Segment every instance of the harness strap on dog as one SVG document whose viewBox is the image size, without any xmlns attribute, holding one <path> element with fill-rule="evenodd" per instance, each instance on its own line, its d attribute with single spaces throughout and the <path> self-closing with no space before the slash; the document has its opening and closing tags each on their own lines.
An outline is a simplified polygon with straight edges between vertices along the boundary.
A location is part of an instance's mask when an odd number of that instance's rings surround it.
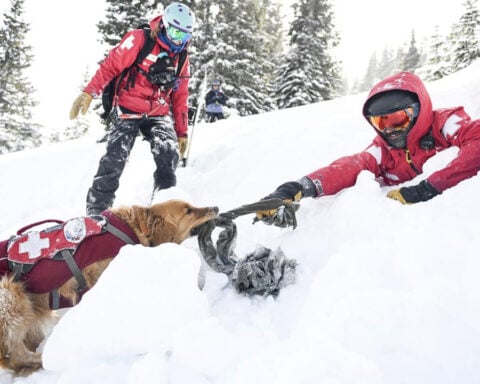
<svg viewBox="0 0 480 384">
<path fill-rule="evenodd" d="M 61 251 L 60 252 L 60 253 L 67 264 L 74 277 L 75 277 L 78 283 L 78 286 L 77 291 L 80 292 L 87 287 L 86 281 L 80 269 L 77 264 L 73 258 L 73 253 L 71 250 L 65 249 Z"/>
<path fill-rule="evenodd" d="M 75 279 L 77 280 L 78 286 L 76 290 L 80 294 L 86 287 L 87 289 L 87 284 L 85 279 L 80 269 L 75 261 L 73 257 L 74 252 L 69 249 L 64 249 L 59 252 L 63 259 L 66 263 Z M 51 309 L 55 310 L 59 308 L 60 304 L 60 295 L 57 288 L 51 291 Z"/>
<path fill-rule="evenodd" d="M 129 236 L 117 228 L 112 225 L 108 222 L 107 223 L 104 229 L 111 233 L 115 236 L 117 237 L 127 244 L 134 245 L 136 244 Z"/>
<path fill-rule="evenodd" d="M 58 289 L 55 289 L 50 293 L 51 297 L 51 309 L 54 310 L 59 309 L 60 307 L 60 297 Z"/>
</svg>

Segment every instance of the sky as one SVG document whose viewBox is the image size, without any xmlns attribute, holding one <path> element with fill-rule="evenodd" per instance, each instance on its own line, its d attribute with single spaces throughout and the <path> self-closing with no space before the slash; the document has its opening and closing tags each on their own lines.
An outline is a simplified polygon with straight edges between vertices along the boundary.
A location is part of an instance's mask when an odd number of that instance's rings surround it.
<svg viewBox="0 0 480 384">
<path fill-rule="evenodd" d="M 27 38 L 33 47 L 35 56 L 31 71 L 32 84 L 37 90 L 35 97 L 42 104 L 35 112 L 35 119 L 44 126 L 47 132 L 63 129 L 71 123 L 68 116 L 72 103 L 79 93 L 86 74 L 89 79 L 97 68 L 98 61 L 103 58 L 104 50 L 100 43 L 96 25 L 104 16 L 105 0 L 84 0 L 80 2 L 69 0 L 49 0 L 45 1 L 25 0 L 25 20 L 32 28 Z M 370 58 L 373 52 L 383 50 L 386 45 L 395 47 L 409 42 L 412 27 L 418 32 L 418 38 L 430 36 L 436 24 L 446 33 L 454 22 L 458 21 L 463 9 L 463 0 L 448 1 L 440 7 L 435 0 L 405 0 L 397 4 L 383 0 L 364 0 L 360 2 L 345 0 L 332 0 L 331 4 L 335 12 L 335 25 L 342 39 L 337 54 L 343 64 L 345 75 L 352 85 L 356 78 L 364 75 Z M 44 14 L 46 6 L 55 10 L 55 16 Z M 287 0 L 283 2 L 287 12 L 292 1 Z M 3 12 L 8 3 L 6 0 L 0 7 Z"/>
<path fill-rule="evenodd" d="M 60 320 L 42 346 L 45 369 L 27 378 L 14 380 L 8 372 L 0 371 L 0 384 L 185 384 L 304 383 L 358 384 L 451 383 L 473 384 L 480 383 L 480 268 L 478 227 L 480 178 L 478 174 L 425 203 L 406 206 L 385 197 L 390 188 L 379 186 L 370 172 L 360 173 L 356 185 L 334 196 L 303 199 L 297 215 L 298 226 L 296 230 L 252 224 L 253 214 L 235 219 L 238 235 L 234 253 L 241 259 L 259 246 L 282 250 L 287 258 L 297 260 L 296 282 L 283 288 L 277 298 L 242 296 L 235 291 L 225 275 L 203 268 L 196 237 L 180 245 L 166 244 L 153 248 L 126 246 L 78 306 L 62 312 Z M 212 124 L 199 123 L 190 134 L 192 142 L 188 166 L 177 170 L 178 186 L 156 194 L 154 203 L 180 197 L 197 206 L 218 206 L 221 213 L 258 200 L 284 182 L 294 180 L 340 157 L 363 150 L 371 141 L 375 133 L 360 114 L 366 93 L 306 106 L 241 118 L 235 117 Z M 5 240 L 23 226 L 48 218 L 66 220 L 85 214 L 85 196 L 105 146 L 95 142 L 100 132 L 92 132 L 86 138 L 0 156 L 0 237 Z M 480 119 L 480 60 L 466 69 L 441 80 L 426 84 L 435 108 L 463 105 L 472 118 Z M 149 204 L 152 187 L 153 161 L 146 142 L 138 139 L 122 176 L 115 205 Z M 450 148 L 426 162 L 423 174 L 404 185 L 414 185 L 455 158 L 457 148 Z M 198 288 L 199 276 L 205 282 L 202 290 Z"/>
<path fill-rule="evenodd" d="M 338 0 L 332 0 L 331 4 L 335 14 L 335 24 L 341 38 L 341 42 L 338 48 L 338 55 L 343 61 L 345 74 L 350 80 L 364 76 L 370 58 L 373 52 L 381 53 L 385 47 L 392 49 L 409 44 L 411 39 L 411 33 L 414 29 L 418 45 L 433 34 L 435 26 L 439 26 L 439 32 L 445 35 L 449 33 L 452 25 L 458 21 L 464 10 L 463 6 L 464 0 L 453 0 L 440 4 L 433 0 L 403 0 L 399 2 L 380 0 L 364 0 L 360 1 Z"/>
</svg>

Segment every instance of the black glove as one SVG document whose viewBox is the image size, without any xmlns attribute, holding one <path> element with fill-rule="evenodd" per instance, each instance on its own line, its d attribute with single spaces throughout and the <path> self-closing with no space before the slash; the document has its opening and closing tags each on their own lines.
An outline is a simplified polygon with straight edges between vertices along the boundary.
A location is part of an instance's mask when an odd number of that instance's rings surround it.
<svg viewBox="0 0 480 384">
<path fill-rule="evenodd" d="M 268 210 L 256 212 L 256 221 L 261 221 L 269 225 L 275 225 L 281 227 L 296 226 L 295 212 L 298 208 L 298 204 L 290 207 L 292 203 L 300 201 L 303 196 L 303 186 L 298 182 L 288 182 L 281 185 L 272 193 L 263 198 L 262 200 L 277 198 L 284 201 L 286 205 L 276 209 Z M 288 207 L 288 210 L 284 207 Z"/>
<path fill-rule="evenodd" d="M 387 197 L 400 201 L 403 204 L 410 204 L 427 201 L 440 194 L 441 192 L 437 191 L 428 181 L 424 180 L 417 185 L 408 187 L 403 187 L 398 190 L 392 190 L 387 193 Z"/>
<path fill-rule="evenodd" d="M 272 193 L 266 196 L 264 199 L 277 198 L 284 200 L 286 203 L 297 202 L 304 196 L 302 196 L 303 188 L 299 182 L 293 181 L 291 182 L 287 182 L 281 185 Z"/>
</svg>

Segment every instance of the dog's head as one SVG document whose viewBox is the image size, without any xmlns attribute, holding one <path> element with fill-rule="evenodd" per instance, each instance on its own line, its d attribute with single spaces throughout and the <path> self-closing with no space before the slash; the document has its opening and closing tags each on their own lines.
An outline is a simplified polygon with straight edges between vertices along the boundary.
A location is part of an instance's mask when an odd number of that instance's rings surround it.
<svg viewBox="0 0 480 384">
<path fill-rule="evenodd" d="M 140 241 L 141 245 L 152 247 L 168 242 L 173 242 L 179 244 L 189 237 L 192 229 L 218 216 L 218 207 L 205 207 L 199 208 L 193 206 L 187 202 L 180 200 L 170 200 L 165 202 L 152 205 L 151 207 L 134 206 L 129 208 L 121 208 L 117 212 L 133 229 Z M 123 210 L 127 217 L 122 213 Z"/>
</svg>

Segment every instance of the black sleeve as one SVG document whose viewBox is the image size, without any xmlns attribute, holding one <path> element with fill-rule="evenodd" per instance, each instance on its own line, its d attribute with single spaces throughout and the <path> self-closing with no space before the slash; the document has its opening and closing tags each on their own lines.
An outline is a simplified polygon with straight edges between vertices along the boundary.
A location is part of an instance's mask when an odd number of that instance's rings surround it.
<svg viewBox="0 0 480 384">
<path fill-rule="evenodd" d="M 228 99 L 228 98 L 222 91 L 221 95 L 221 99 L 220 102 L 222 105 L 226 105 L 226 103 Z"/>
<path fill-rule="evenodd" d="M 209 91 L 206 96 L 205 99 L 205 104 L 208 105 L 213 103 L 212 98 L 214 97 L 214 93 L 213 91 Z"/>
</svg>

